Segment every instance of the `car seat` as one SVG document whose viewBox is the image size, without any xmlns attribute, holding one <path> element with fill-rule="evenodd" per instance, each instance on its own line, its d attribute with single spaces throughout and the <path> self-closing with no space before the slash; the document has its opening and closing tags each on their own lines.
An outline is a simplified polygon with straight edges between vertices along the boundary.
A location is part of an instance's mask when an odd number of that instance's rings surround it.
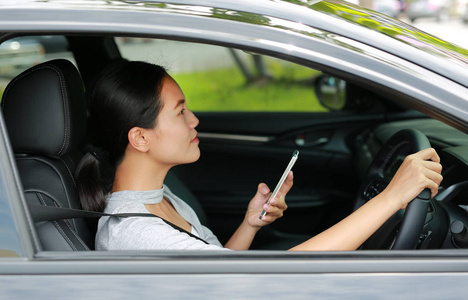
<svg viewBox="0 0 468 300">
<path fill-rule="evenodd" d="M 9 83 L 4 92 L 2 102 L 2 108 L 9 137 L 15 156 L 17 166 L 22 183 L 26 200 L 30 203 L 68 208 L 81 209 L 74 179 L 74 174 L 76 166 L 82 155 L 78 147 L 85 137 L 86 127 L 86 111 L 84 90 L 80 74 L 72 63 L 66 60 L 54 60 L 37 65 L 25 71 L 16 77 Z M 36 222 L 36 228 L 43 250 L 88 250 L 94 248 L 94 234 L 89 229 L 85 219 L 71 219 L 67 220 Z"/>
</svg>

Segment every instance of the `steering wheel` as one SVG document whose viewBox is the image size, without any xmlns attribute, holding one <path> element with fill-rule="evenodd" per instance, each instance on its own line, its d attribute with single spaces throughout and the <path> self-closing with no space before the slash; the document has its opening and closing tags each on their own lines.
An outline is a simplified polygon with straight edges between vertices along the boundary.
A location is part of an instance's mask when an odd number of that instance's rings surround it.
<svg viewBox="0 0 468 300">
<path fill-rule="evenodd" d="M 369 167 L 363 184 L 360 189 L 353 210 L 357 209 L 385 189 L 404 158 L 408 155 L 430 147 L 430 143 L 427 137 L 419 131 L 414 129 L 405 129 L 396 133 L 385 143 L 376 156 Z M 415 249 L 424 225 L 430 200 L 431 193 L 429 189 L 424 189 L 421 194 L 408 204 L 405 210 L 401 210 L 395 214 L 386 222 L 362 245 L 361 249 Z"/>
</svg>

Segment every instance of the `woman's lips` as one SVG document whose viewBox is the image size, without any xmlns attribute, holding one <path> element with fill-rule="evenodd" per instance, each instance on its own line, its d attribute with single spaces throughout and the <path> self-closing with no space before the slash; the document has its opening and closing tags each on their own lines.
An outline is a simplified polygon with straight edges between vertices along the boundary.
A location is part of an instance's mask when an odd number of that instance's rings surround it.
<svg viewBox="0 0 468 300">
<path fill-rule="evenodd" d="M 193 143 L 198 143 L 199 142 L 198 135 L 194 136 L 196 137 L 190 142 Z"/>
</svg>

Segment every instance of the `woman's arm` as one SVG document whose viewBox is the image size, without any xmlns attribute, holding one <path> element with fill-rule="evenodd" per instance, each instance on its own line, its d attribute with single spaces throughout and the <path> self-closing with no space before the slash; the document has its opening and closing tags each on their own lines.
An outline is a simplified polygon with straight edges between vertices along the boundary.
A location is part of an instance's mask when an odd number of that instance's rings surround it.
<svg viewBox="0 0 468 300">
<path fill-rule="evenodd" d="M 260 227 L 253 227 L 248 225 L 245 220 L 244 220 L 229 240 L 223 247 L 228 248 L 234 250 L 248 250 L 254 238 Z"/>
<path fill-rule="evenodd" d="M 289 250 L 296 251 L 338 251 L 355 250 L 365 241 L 389 218 L 400 208 L 394 203 L 396 202 L 381 193 L 343 220 L 327 230 L 300 244 Z"/>
<path fill-rule="evenodd" d="M 390 217 L 398 210 L 405 207 L 412 200 L 425 188 L 430 188 L 432 197 L 437 194 L 438 186 L 442 180 L 440 160 L 434 149 L 430 148 L 408 156 L 404 161 L 388 186 L 383 192 L 368 202 L 349 216 L 337 224 L 325 231 L 290 250 L 297 251 L 309 251 L 313 250 L 324 251 L 330 250 L 337 251 L 355 250 L 364 242 Z"/>
</svg>

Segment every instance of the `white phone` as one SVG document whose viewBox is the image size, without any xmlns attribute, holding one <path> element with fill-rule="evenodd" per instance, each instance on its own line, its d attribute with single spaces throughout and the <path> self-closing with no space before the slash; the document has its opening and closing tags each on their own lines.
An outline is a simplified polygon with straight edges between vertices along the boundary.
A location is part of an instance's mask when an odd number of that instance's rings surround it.
<svg viewBox="0 0 468 300">
<path fill-rule="evenodd" d="M 299 150 L 295 150 L 289 163 L 285 170 L 276 187 L 273 192 L 270 196 L 266 204 L 270 204 L 270 200 L 274 198 L 278 193 L 283 184 L 292 168 L 294 165 L 297 159 L 299 154 Z M 263 219 L 261 218 L 266 215 L 267 212 L 264 209 L 259 217 L 259 219 Z"/>
</svg>

